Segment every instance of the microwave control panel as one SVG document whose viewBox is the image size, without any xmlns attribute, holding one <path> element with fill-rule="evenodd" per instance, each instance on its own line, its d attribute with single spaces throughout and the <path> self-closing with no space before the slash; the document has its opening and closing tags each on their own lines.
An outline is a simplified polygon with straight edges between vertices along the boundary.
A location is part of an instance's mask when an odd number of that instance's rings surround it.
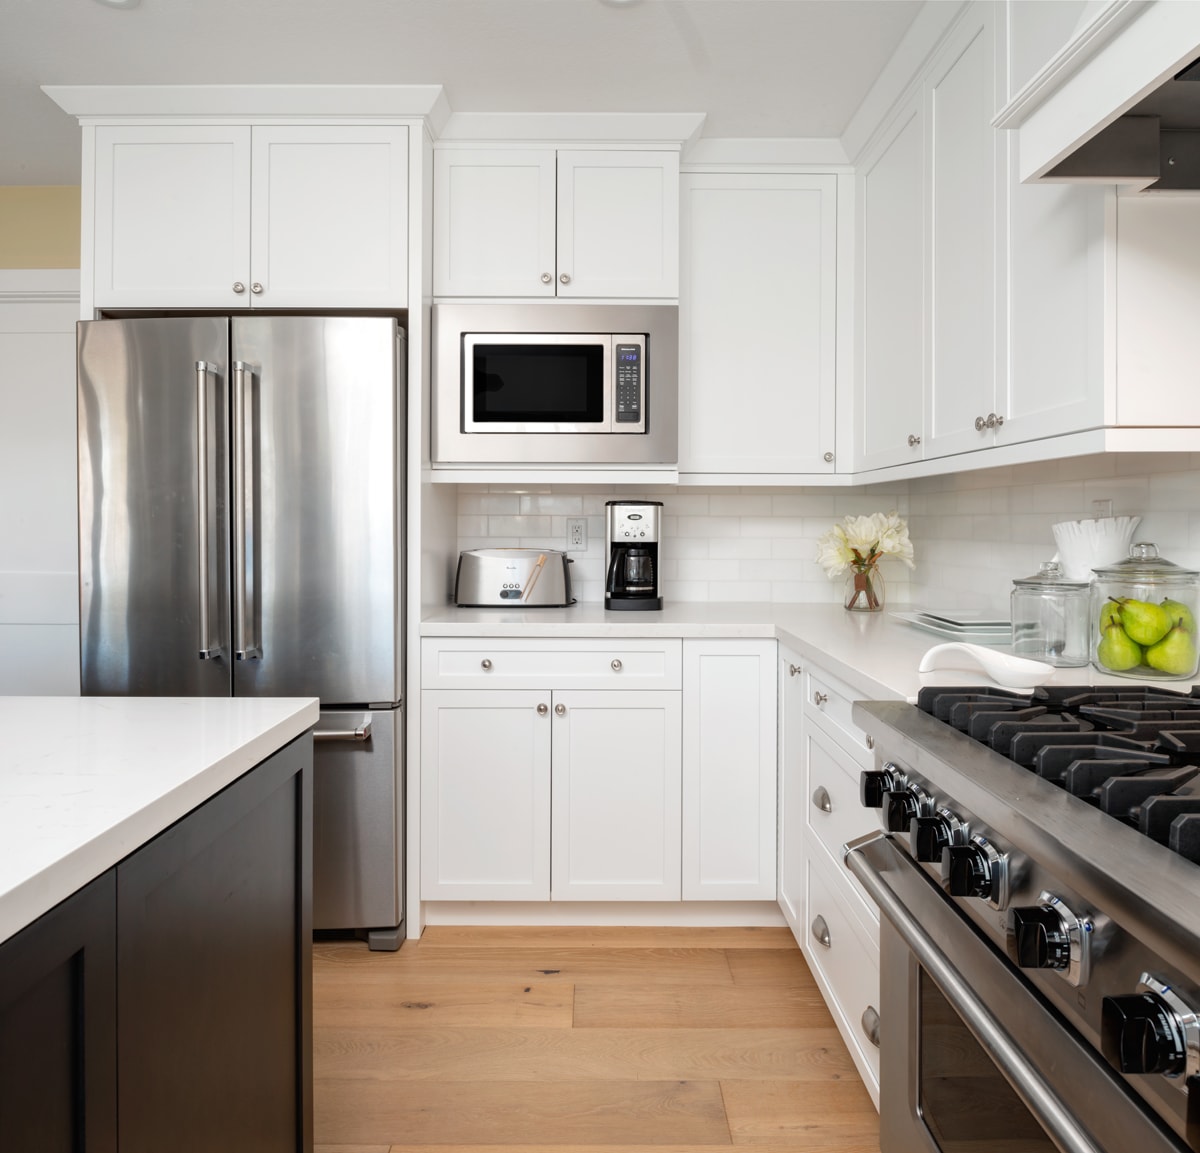
<svg viewBox="0 0 1200 1153">
<path fill-rule="evenodd" d="M 643 379 L 644 369 L 644 338 L 614 337 L 613 356 L 615 364 L 614 380 L 613 425 L 632 425 L 637 427 L 613 431 L 644 431 Z"/>
</svg>

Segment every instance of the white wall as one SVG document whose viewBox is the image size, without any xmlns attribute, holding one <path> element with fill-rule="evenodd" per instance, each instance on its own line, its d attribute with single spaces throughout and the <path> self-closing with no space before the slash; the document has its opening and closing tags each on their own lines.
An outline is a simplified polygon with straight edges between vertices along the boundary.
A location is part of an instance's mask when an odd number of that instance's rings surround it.
<svg viewBox="0 0 1200 1153">
<path fill-rule="evenodd" d="M 850 488 L 728 488 L 648 486 L 628 491 L 609 487 L 460 485 L 458 501 L 458 548 L 515 546 L 566 548 L 566 519 L 585 516 L 588 527 L 588 547 L 585 553 L 573 553 L 572 588 L 580 602 L 603 601 L 604 505 L 608 499 L 650 499 L 664 502 L 664 538 L 661 546 L 663 595 L 670 601 L 755 602 L 838 601 L 842 594 L 841 580 L 830 581 L 815 561 L 817 539 L 844 515 L 894 511 L 907 515 L 906 483 Z M 885 562 L 884 569 L 890 600 L 907 601 L 909 572 L 900 562 Z"/>
<path fill-rule="evenodd" d="M 76 526 L 75 377 L 75 323 L 78 313 L 78 271 L 0 271 L 0 695 L 78 694 L 78 571 Z"/>
</svg>

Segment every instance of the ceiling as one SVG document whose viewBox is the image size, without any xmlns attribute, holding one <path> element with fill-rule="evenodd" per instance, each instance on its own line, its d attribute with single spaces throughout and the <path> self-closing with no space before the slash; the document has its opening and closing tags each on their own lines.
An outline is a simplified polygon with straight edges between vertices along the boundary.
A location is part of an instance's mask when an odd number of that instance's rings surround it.
<svg viewBox="0 0 1200 1153">
<path fill-rule="evenodd" d="M 39 90 L 42 84 L 441 84 L 453 112 L 701 112 L 707 114 L 702 136 L 721 138 L 838 138 L 921 7 L 921 0 L 138 0 L 136 7 L 116 9 L 92 0 L 0 0 L 0 184 L 76 184 L 81 177 L 78 124 Z"/>
</svg>

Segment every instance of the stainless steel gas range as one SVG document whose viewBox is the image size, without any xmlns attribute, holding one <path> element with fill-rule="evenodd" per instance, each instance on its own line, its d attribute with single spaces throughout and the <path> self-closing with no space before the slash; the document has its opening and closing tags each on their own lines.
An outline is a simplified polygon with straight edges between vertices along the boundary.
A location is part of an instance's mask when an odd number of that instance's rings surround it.
<svg viewBox="0 0 1200 1153">
<path fill-rule="evenodd" d="M 1023 695 L 985 688 L 923 688 L 917 703 L 857 702 L 852 716 L 874 740 L 876 767 L 861 777 L 862 803 L 879 811 L 883 831 L 847 845 L 846 863 L 881 908 L 881 1153 L 1062 1150 L 1071 1153 L 1173 1153 L 1200 1149 L 1200 730 L 1200 698 L 1132 684 L 1128 689 L 1054 686 Z"/>
</svg>

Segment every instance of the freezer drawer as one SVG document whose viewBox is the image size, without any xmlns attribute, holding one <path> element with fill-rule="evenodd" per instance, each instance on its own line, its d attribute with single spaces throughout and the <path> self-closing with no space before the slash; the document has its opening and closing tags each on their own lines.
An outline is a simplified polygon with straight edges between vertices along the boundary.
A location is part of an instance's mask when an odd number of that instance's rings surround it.
<svg viewBox="0 0 1200 1153">
<path fill-rule="evenodd" d="M 314 730 L 313 928 L 335 930 L 351 929 L 368 930 L 371 948 L 399 948 L 403 918 L 403 770 L 402 709 L 323 711 Z"/>
</svg>

